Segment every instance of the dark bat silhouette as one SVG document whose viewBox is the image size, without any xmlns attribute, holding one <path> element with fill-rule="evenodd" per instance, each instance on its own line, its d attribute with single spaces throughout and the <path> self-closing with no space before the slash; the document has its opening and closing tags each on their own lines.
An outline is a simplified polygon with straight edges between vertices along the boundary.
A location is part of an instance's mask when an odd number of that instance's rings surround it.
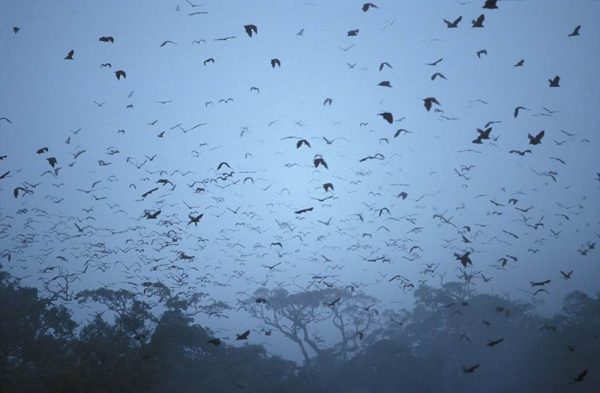
<svg viewBox="0 0 600 393">
<path fill-rule="evenodd" d="M 271 64 L 272 68 L 275 68 L 276 66 L 280 67 L 281 65 L 280 60 L 276 58 L 272 59 L 271 60 Z"/>
<path fill-rule="evenodd" d="M 328 196 L 324 198 L 310 198 L 316 200 L 320 202 L 323 202 L 330 199 L 334 198 L 334 197 L 330 195 L 331 196 Z"/>
<path fill-rule="evenodd" d="M 472 141 L 472 143 L 479 144 L 481 144 L 483 139 L 490 139 L 490 137 L 489 137 L 492 130 L 492 127 L 489 127 L 482 130 L 478 128 L 477 129 L 477 133 L 478 131 L 479 135 L 476 139 Z"/>
<path fill-rule="evenodd" d="M 189 220 L 190 220 L 187 225 L 189 225 L 193 222 L 196 227 L 197 225 L 204 214 L 202 213 L 195 217 L 191 215 L 188 215 Z"/>
<path fill-rule="evenodd" d="M 25 195 L 28 194 L 32 195 L 33 193 L 33 191 L 22 187 L 17 187 L 13 190 L 13 194 L 16 199 L 19 195 L 19 191 L 22 191 L 24 196 Z"/>
<path fill-rule="evenodd" d="M 393 122 L 393 117 L 392 113 L 388 112 L 384 112 L 377 114 L 380 116 L 389 123 L 392 124 Z"/>
<path fill-rule="evenodd" d="M 498 8 L 496 2 L 497 4 L 497 0 L 485 0 L 485 3 L 482 8 L 487 9 L 496 9 Z"/>
<path fill-rule="evenodd" d="M 443 58 L 439 58 L 439 59 L 431 63 L 430 63 L 425 64 L 431 66 L 436 66 L 438 64 L 442 61 L 443 61 Z"/>
<path fill-rule="evenodd" d="M 390 64 L 386 62 L 382 62 L 379 67 L 379 71 L 383 71 L 381 70 L 385 67 L 384 66 L 390 67 L 389 68 L 393 69 L 393 68 Z"/>
<path fill-rule="evenodd" d="M 203 6 L 201 5 L 203 4 L 195 4 L 189 1 L 190 0 L 185 0 L 192 8 L 199 7 Z"/>
<path fill-rule="evenodd" d="M 475 365 L 468 367 L 463 367 L 463 373 L 472 373 L 481 366 L 479 365 L 481 364 L 475 364 Z"/>
<path fill-rule="evenodd" d="M 78 223 L 74 223 L 74 226 L 77 228 L 78 232 L 83 233 L 83 231 L 87 228 L 91 226 L 87 225 L 89 226 L 84 226 L 83 228 L 78 225 L 76 224 Z"/>
<path fill-rule="evenodd" d="M 103 42 L 107 42 L 114 43 L 114 38 L 111 36 L 103 36 L 99 38 L 99 41 Z"/>
<path fill-rule="evenodd" d="M 462 19 L 462 16 L 460 16 L 452 22 L 449 21 L 445 19 L 443 20 L 445 24 L 446 22 L 447 28 L 457 28 L 459 23 Z"/>
<path fill-rule="evenodd" d="M 282 263 L 280 262 L 274 265 L 261 265 L 264 267 L 270 269 L 268 270 L 272 270 L 276 267 Z"/>
<path fill-rule="evenodd" d="M 207 341 L 208 344 L 211 344 L 215 346 L 216 347 L 220 345 L 221 344 L 221 340 L 219 338 L 215 338 Z"/>
<path fill-rule="evenodd" d="M 223 166 L 227 166 L 230 170 L 231 169 L 230 165 L 226 162 L 222 162 L 218 165 L 217 170 L 220 170 Z"/>
<path fill-rule="evenodd" d="M 214 39 L 214 41 L 227 41 L 227 40 L 236 38 L 236 36 L 230 36 L 226 37 L 218 38 Z"/>
<path fill-rule="evenodd" d="M 585 368 L 583 371 L 574 378 L 572 380 L 570 383 L 571 384 L 580 383 L 578 382 L 583 382 L 584 379 L 588 372 L 587 368 L 586 370 Z"/>
<path fill-rule="evenodd" d="M 549 83 L 549 87 L 560 87 L 559 82 L 560 82 L 560 78 L 557 74 L 553 79 L 548 79 Z"/>
<path fill-rule="evenodd" d="M 383 213 L 384 211 L 388 213 L 389 216 L 390 212 L 388 208 L 384 207 L 379 210 L 379 216 L 378 214 L 379 218 Z"/>
<path fill-rule="evenodd" d="M 370 8 L 378 8 L 375 4 L 371 3 L 364 3 L 362 6 L 362 10 L 363 12 L 367 12 Z"/>
<path fill-rule="evenodd" d="M 519 154 L 519 155 L 523 156 L 527 153 L 531 153 L 531 150 L 527 149 L 523 151 L 517 150 L 510 150 L 509 153 L 512 154 Z"/>
<path fill-rule="evenodd" d="M 529 142 L 529 144 L 533 145 L 537 145 L 540 144 L 545 132 L 546 131 L 542 130 L 535 136 L 530 135 L 532 134 L 528 134 Z"/>
<path fill-rule="evenodd" d="M 504 341 L 504 339 L 502 338 L 495 340 L 490 340 L 486 345 L 490 347 L 496 346 L 498 344 Z"/>
<path fill-rule="evenodd" d="M 311 147 L 310 143 L 306 140 L 305 139 L 301 139 L 296 143 L 296 147 L 299 148 L 304 144 L 305 145 L 310 148 Z"/>
<path fill-rule="evenodd" d="M 70 50 L 64 59 L 67 60 L 73 60 L 74 52 L 74 50 Z"/>
<path fill-rule="evenodd" d="M 438 100 L 434 97 L 428 97 L 424 99 L 423 98 L 424 106 L 428 112 L 429 111 L 431 110 L 432 104 L 441 105 Z"/>
<path fill-rule="evenodd" d="M 126 78 L 126 72 L 122 70 L 118 70 L 114 72 L 114 73 L 117 79 L 120 80 L 122 76 L 125 80 Z"/>
<path fill-rule="evenodd" d="M 525 107 L 521 106 L 518 106 L 514 109 L 513 116 L 515 118 L 518 116 L 519 112 L 519 110 L 529 110 Z"/>
<path fill-rule="evenodd" d="M 467 251 L 469 252 L 465 252 L 463 255 L 457 254 L 459 253 L 454 253 L 455 258 L 460 261 L 462 265 L 466 268 L 468 264 L 472 265 L 472 262 L 470 258 L 470 251 Z"/>
<path fill-rule="evenodd" d="M 252 37 L 253 34 L 257 34 L 257 26 L 256 26 L 252 24 L 247 24 L 249 25 L 244 25 L 244 28 L 249 37 Z"/>
<path fill-rule="evenodd" d="M 318 155 L 314 158 L 313 163 L 316 169 L 317 168 L 321 165 L 328 169 L 328 166 L 324 159 L 320 156 Z"/>
<path fill-rule="evenodd" d="M 141 195 L 141 197 L 142 199 L 146 197 L 159 189 L 157 186 L 156 188 L 154 188 L 148 191 Z"/>
<path fill-rule="evenodd" d="M 570 279 L 573 272 L 573 270 L 569 271 L 570 272 L 565 272 L 561 270 L 560 272 L 564 279 Z"/>
<path fill-rule="evenodd" d="M 240 334 L 236 334 L 236 340 L 247 340 L 250 333 L 250 330 L 246 330 L 246 331 Z"/>
<path fill-rule="evenodd" d="M 484 28 L 483 23 L 485 19 L 485 15 L 483 14 L 481 14 L 477 19 L 473 20 L 472 21 L 472 28 Z"/>
<path fill-rule="evenodd" d="M 405 129 L 401 128 L 397 130 L 394 135 L 394 138 L 396 138 L 404 132 L 404 133 L 408 134 L 409 133 L 413 133 Z"/>
<path fill-rule="evenodd" d="M 313 207 L 308 207 L 310 208 L 306 208 L 295 211 L 295 214 L 301 214 L 312 211 L 313 209 Z"/>
<path fill-rule="evenodd" d="M 552 281 L 548 279 L 548 280 L 537 282 L 535 282 L 531 281 L 530 284 L 532 287 L 539 286 L 543 286 L 550 283 Z"/>
<path fill-rule="evenodd" d="M 144 213 L 144 217 L 148 219 L 156 219 L 161 212 L 161 210 L 157 210 L 156 212 L 152 213 L 149 211 L 145 211 Z"/>
<path fill-rule="evenodd" d="M 567 35 L 570 37 L 577 36 L 581 35 L 579 33 L 581 26 L 582 25 L 577 25 L 572 32 Z"/>
<path fill-rule="evenodd" d="M 372 159 L 383 160 L 385 157 L 380 153 L 376 153 L 376 154 L 372 156 L 368 156 L 363 158 L 359 160 L 359 162 L 363 162 Z"/>
<path fill-rule="evenodd" d="M 204 60 L 203 64 L 205 67 L 207 63 L 213 63 L 214 65 L 215 61 L 214 58 L 207 58 L 209 59 Z"/>
</svg>

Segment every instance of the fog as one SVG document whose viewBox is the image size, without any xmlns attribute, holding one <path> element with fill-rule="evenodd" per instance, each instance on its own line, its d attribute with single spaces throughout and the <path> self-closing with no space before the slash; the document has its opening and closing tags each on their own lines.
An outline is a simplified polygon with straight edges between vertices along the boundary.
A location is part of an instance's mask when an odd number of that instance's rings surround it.
<svg viewBox="0 0 600 393">
<path fill-rule="evenodd" d="M 591 391 L 600 384 L 598 284 L 600 277 L 600 160 L 598 136 L 600 97 L 597 73 L 600 5 L 597 1 L 391 1 L 387 2 L 233 1 L 24 2 L 5 0 L 0 22 L 0 260 L 4 324 L 0 329 L 0 386 L 6 391 L 79 390 L 96 391 L 292 391 L 508 391 Z M 18 336 L 26 321 L 38 321 Z"/>
</svg>

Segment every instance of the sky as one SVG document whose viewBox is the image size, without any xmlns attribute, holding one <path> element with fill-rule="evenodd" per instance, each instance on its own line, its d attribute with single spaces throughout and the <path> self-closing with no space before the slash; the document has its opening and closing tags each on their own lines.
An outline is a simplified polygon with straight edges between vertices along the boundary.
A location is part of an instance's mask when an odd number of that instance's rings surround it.
<svg viewBox="0 0 600 393">
<path fill-rule="evenodd" d="M 0 177 L 0 264 L 26 284 L 41 287 L 59 272 L 78 273 L 71 291 L 101 287 L 138 289 L 142 282 L 160 280 L 170 286 L 203 291 L 235 307 L 228 318 L 199 318 L 197 322 L 232 336 L 241 322 L 257 330 L 261 323 L 234 309 L 258 288 L 286 287 L 290 292 L 348 284 L 380 299 L 382 308 L 411 308 L 412 294 L 406 283 L 436 285 L 465 277 L 456 255 L 470 252 L 473 289 L 538 303 L 543 313 L 555 313 L 565 294 L 575 289 L 593 294 L 598 290 L 600 223 L 600 160 L 598 136 L 600 97 L 596 74 L 600 51 L 599 1 L 498 1 L 498 9 L 482 9 L 483 1 L 379 1 L 365 13 L 356 1 L 151 1 L 53 2 L 4 0 L 0 22 Z M 299 355 L 274 336 L 272 350 L 292 359 Z M 530 282 L 551 280 L 546 292 L 534 296 Z M 491 121 L 490 139 L 472 143 Z M 540 144 L 530 145 L 528 136 L 544 130 Z M 471 21 L 485 14 L 484 28 L 473 28 Z M 440 102 L 427 111 L 423 100 L 430 96 Z M 243 26 L 253 24 L 257 33 L 249 36 Z M 560 87 L 549 87 L 549 80 L 558 75 Z M 461 17 L 457 29 L 443 23 Z M 76 301 L 67 301 L 82 319 Z M 161 210 L 156 220 L 143 215 Z M 328 165 L 314 167 L 317 156 Z M 117 70 L 124 70 L 127 77 L 116 79 Z M 391 125 L 380 113 L 392 113 Z M 567 280 L 560 272 L 574 271 Z M 196 225 L 189 220 L 203 214 Z M 569 36 L 579 24 L 579 35 Z M 404 279 L 388 281 L 399 273 Z"/>
</svg>

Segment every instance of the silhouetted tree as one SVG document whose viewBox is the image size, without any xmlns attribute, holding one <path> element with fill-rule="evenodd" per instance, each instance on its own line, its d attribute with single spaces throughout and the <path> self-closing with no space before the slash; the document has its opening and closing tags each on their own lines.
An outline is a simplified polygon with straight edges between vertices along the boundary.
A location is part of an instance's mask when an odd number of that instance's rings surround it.
<svg viewBox="0 0 600 393">
<path fill-rule="evenodd" d="M 252 316 L 259 319 L 268 326 L 274 328 L 299 346 L 307 367 L 311 368 L 311 350 L 313 355 L 323 355 L 324 347 L 321 343 L 321 338 L 314 332 L 315 328 L 326 321 L 330 321 L 340 334 L 340 340 L 337 345 L 339 354 L 342 360 L 347 360 L 350 342 L 354 342 L 356 348 L 356 339 L 371 327 L 376 311 L 370 309 L 376 302 L 374 298 L 347 290 L 333 287 L 329 288 L 292 293 L 282 288 L 269 289 L 261 288 L 256 291 L 251 299 L 246 300 L 243 305 Z"/>
<path fill-rule="evenodd" d="M 438 288 L 421 286 L 415 290 L 415 306 L 412 311 L 377 310 L 374 299 L 366 295 L 332 287 L 292 294 L 282 289 L 260 289 L 242 305 L 266 324 L 277 329 L 305 349 L 306 363 L 304 368 L 270 354 L 260 345 L 231 346 L 222 341 L 219 346 L 209 343 L 215 334 L 195 321 L 200 317 L 228 306 L 208 299 L 202 294 L 173 295 L 168 287 L 160 283 L 145 284 L 142 293 L 102 288 L 80 292 L 77 297 L 79 302 L 105 306 L 75 332 L 76 325 L 67 309 L 54 303 L 61 297 L 41 298 L 36 289 L 20 287 L 17 280 L 0 270 L 0 388 L 2 392 L 78 392 L 105 393 L 178 391 L 187 393 L 202 391 L 225 393 L 248 391 L 298 393 L 304 392 L 327 393 L 349 392 L 356 393 L 412 391 L 419 392 L 531 392 L 597 391 L 600 385 L 597 367 L 600 362 L 600 298 L 574 291 L 566 296 L 561 312 L 549 318 L 536 314 L 532 305 L 493 295 L 475 293 L 463 283 L 447 283 Z M 339 333 L 338 343 L 327 345 L 314 333 L 326 325 Z M 154 315 L 148 299 L 159 299 L 162 314 Z"/>
<path fill-rule="evenodd" d="M 10 277 L 7 273 L 0 271 L 0 388 L 7 392 L 45 392 L 51 389 L 58 391 L 65 391 L 68 384 L 65 384 L 65 369 L 61 366 L 69 361 L 69 342 L 73 337 L 76 324 L 70 317 L 70 313 L 65 307 L 53 305 L 48 299 L 40 298 L 37 289 L 19 287 L 18 282 Z"/>
</svg>

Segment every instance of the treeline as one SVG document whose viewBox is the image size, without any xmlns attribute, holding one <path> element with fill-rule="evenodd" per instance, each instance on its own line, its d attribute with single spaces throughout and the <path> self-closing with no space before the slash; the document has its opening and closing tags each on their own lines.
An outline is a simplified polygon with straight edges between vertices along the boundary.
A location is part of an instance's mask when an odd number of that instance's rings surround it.
<svg viewBox="0 0 600 393">
<path fill-rule="evenodd" d="M 562 311 L 552 318 L 542 318 L 528 305 L 485 294 L 466 294 L 462 283 L 450 283 L 441 288 L 421 287 L 415 290 L 416 306 L 411 312 L 378 311 L 381 322 L 359 333 L 349 357 L 347 347 L 343 357 L 339 345 L 322 349 L 311 359 L 310 366 L 303 367 L 268 353 L 262 346 L 247 344 L 238 348 L 219 341 L 209 329 L 194 323 L 194 302 L 164 296 L 162 315 L 155 317 L 145 297 L 123 290 L 101 289 L 79 293 L 78 301 L 103 304 L 108 312 L 95 314 L 84 326 L 77 326 L 67 309 L 41 296 L 35 288 L 23 287 L 7 273 L 0 271 L 0 392 L 88 392 L 92 393 L 161 392 L 354 392 L 393 393 L 402 392 L 583 392 L 600 391 L 600 300 L 575 291 L 566 297 Z"/>
</svg>

